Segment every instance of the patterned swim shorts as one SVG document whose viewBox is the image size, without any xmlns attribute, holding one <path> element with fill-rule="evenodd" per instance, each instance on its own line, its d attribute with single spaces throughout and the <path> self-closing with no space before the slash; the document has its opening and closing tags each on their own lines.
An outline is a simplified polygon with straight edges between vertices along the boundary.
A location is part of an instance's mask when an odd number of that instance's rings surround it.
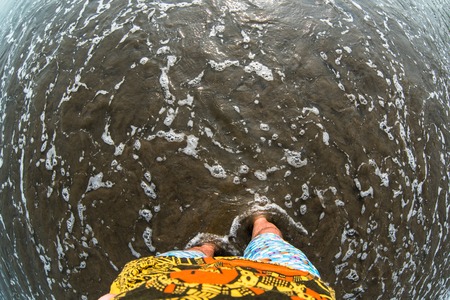
<svg viewBox="0 0 450 300">
<path fill-rule="evenodd" d="M 320 278 L 319 272 L 309 260 L 303 252 L 287 242 L 277 235 L 272 233 L 264 233 L 254 237 L 247 247 L 244 252 L 244 258 L 259 261 L 283 265 L 291 268 L 308 272 Z"/>
<path fill-rule="evenodd" d="M 254 237 L 244 251 L 243 258 L 264 262 L 282 265 L 294 269 L 308 272 L 320 278 L 319 272 L 309 260 L 303 252 L 287 242 L 277 235 L 272 233 L 264 233 Z M 202 252 L 193 250 L 174 250 L 157 255 L 160 256 L 173 256 L 183 258 L 189 258 L 206 257 Z"/>
</svg>

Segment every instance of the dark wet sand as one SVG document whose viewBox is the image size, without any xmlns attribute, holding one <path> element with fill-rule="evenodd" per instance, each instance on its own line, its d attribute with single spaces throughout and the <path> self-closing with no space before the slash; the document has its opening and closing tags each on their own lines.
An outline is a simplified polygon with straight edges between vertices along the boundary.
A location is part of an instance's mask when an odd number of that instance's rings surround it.
<svg viewBox="0 0 450 300">
<path fill-rule="evenodd" d="M 200 232 L 230 236 L 233 221 L 259 202 L 267 201 L 285 211 L 284 219 L 300 222 L 309 234 L 288 226 L 283 230 L 292 244 L 303 250 L 337 292 L 338 299 L 443 298 L 450 287 L 448 254 L 449 144 L 448 47 L 448 37 L 443 40 L 435 23 L 414 24 L 407 13 L 419 13 L 420 9 L 359 3 L 304 1 L 300 4 L 218 1 L 211 3 L 167 6 L 136 2 L 76 3 L 59 6 L 47 3 L 8 19 L 13 29 L 4 29 L 0 61 L 2 67 L 0 199 L 2 235 L 1 285 L 5 298 L 40 298 L 95 299 L 106 291 L 120 269 L 129 259 L 183 247 Z"/>
</svg>

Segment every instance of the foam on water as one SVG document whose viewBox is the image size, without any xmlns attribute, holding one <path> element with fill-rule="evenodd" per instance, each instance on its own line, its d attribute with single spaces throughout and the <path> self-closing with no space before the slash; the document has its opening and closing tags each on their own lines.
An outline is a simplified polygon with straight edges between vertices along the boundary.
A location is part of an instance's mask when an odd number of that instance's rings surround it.
<svg viewBox="0 0 450 300">
<path fill-rule="evenodd" d="M 288 164 L 296 168 L 299 168 L 304 166 L 307 165 L 307 158 L 303 159 L 302 159 L 301 155 L 302 156 L 301 152 L 286 150 L 285 153 L 285 157 Z"/>
<path fill-rule="evenodd" d="M 243 220 L 258 210 L 276 210 L 296 231 L 307 234 L 306 229 L 291 216 L 300 215 L 314 221 L 311 239 L 326 231 L 338 230 L 340 247 L 333 252 L 334 277 L 344 299 L 364 296 L 367 283 L 360 283 L 369 274 L 392 274 L 392 278 L 380 278 L 381 292 L 393 297 L 435 295 L 433 291 L 448 286 L 448 278 L 441 278 L 441 266 L 432 264 L 420 278 L 412 270 L 423 266 L 418 258 L 425 254 L 433 258 L 442 256 L 448 234 L 448 131 L 448 56 L 441 57 L 448 47 L 440 41 L 432 21 L 427 16 L 420 27 L 408 22 L 407 12 L 397 11 L 392 3 L 379 4 L 333 1 L 302 7 L 302 11 L 295 11 L 296 33 L 283 38 L 283 31 L 289 31 L 290 21 L 278 22 L 276 15 L 283 6 L 274 5 L 267 11 L 260 10 L 268 4 L 249 5 L 238 1 L 225 1 L 216 11 L 213 6 L 206 15 L 201 8 L 210 4 L 195 0 L 191 2 L 163 3 L 90 1 L 40 5 L 37 0 L 29 7 L 38 14 L 49 7 L 53 13 L 37 23 L 23 13 L 7 18 L 0 34 L 9 49 L 0 60 L 2 67 L 0 105 L 2 200 L 7 199 L 0 215 L 0 223 L 17 258 L 21 239 L 11 234 L 21 222 L 30 238 L 30 250 L 46 276 L 47 291 L 59 286 L 83 298 L 88 298 L 71 285 L 72 274 L 85 274 L 94 258 L 88 250 L 95 246 L 111 269 L 118 270 L 119 259 L 108 247 L 102 235 L 115 226 L 100 212 L 104 203 L 133 202 L 136 221 L 132 238 L 122 242 L 134 258 L 159 249 L 158 214 L 167 215 L 170 204 L 160 198 L 170 195 L 161 174 L 175 162 L 175 178 L 191 167 L 199 178 L 206 173 L 204 186 L 215 186 L 221 202 L 224 194 L 240 199 L 242 195 L 255 194 L 245 213 L 237 212 L 228 234 L 219 236 L 225 244 L 236 235 Z M 176 23 L 184 11 L 188 18 L 190 9 L 200 9 L 201 30 L 193 23 L 188 25 L 203 34 L 194 37 L 203 47 L 196 49 L 187 29 Z M 48 218 L 56 230 L 50 238 L 42 237 L 38 222 L 41 207 L 61 212 Z M 136 80 L 146 93 L 144 103 L 130 91 L 137 90 Z M 44 295 L 42 283 L 24 293 Z M 67 145 L 80 149 L 72 159 Z M 331 82 L 327 91 L 320 90 L 322 80 Z M 30 286 L 12 278 L 12 286 Z M 337 229 L 326 227 L 334 217 Z M 287 27 L 275 33 L 276 24 L 283 24 Z M 125 57 L 113 60 L 119 49 Z M 181 194 L 171 202 L 186 201 Z M 411 292 L 403 286 L 404 282 L 411 282 Z M 257 193 L 275 198 L 273 203 Z M 122 104 L 137 103 L 131 110 Z M 409 41 L 411 48 L 405 48 L 402 40 Z M 192 239 L 192 244 L 201 239 L 199 234 Z M 193 59 L 189 47 L 199 55 Z M 327 243 L 331 235 L 319 237 Z M 415 9 L 429 9 L 419 3 Z M 180 204 L 182 211 L 192 205 Z M 19 216 L 11 222 L 8 214 Z M 434 110 L 442 110 L 440 120 Z M 448 257 L 440 264 L 449 266 Z M 363 82 L 365 76 L 374 82 Z"/>
<path fill-rule="evenodd" d="M 102 172 L 101 172 L 96 175 L 90 177 L 89 180 L 88 185 L 85 192 L 88 193 L 88 192 L 97 190 L 101 188 L 111 188 L 114 184 L 113 182 L 109 181 L 103 181 L 103 176 L 104 176 Z"/>
<path fill-rule="evenodd" d="M 188 137 L 187 135 L 187 146 L 181 150 L 184 153 L 188 155 L 190 155 L 194 157 L 197 157 L 197 149 L 199 138 L 193 135 L 189 135 Z"/>
<path fill-rule="evenodd" d="M 255 177 L 262 181 L 268 180 L 267 179 L 267 173 L 263 171 L 259 170 L 256 170 L 254 173 Z"/>
<path fill-rule="evenodd" d="M 155 191 L 156 187 L 153 183 L 149 183 L 144 181 L 141 181 L 141 187 L 144 191 L 145 195 L 152 199 L 156 199 L 157 197 L 157 195 Z"/>
<path fill-rule="evenodd" d="M 273 79 L 273 75 L 271 70 L 266 66 L 258 62 L 254 61 L 248 65 L 244 67 L 244 71 L 248 73 L 250 73 L 254 72 L 259 76 L 268 81 L 272 81 Z"/>
<path fill-rule="evenodd" d="M 223 179 L 227 178 L 227 173 L 224 168 L 220 165 L 218 164 L 210 166 L 209 164 L 205 163 L 204 165 L 209 171 L 212 177 Z"/>
<path fill-rule="evenodd" d="M 153 246 L 152 239 L 152 234 L 153 232 L 151 228 L 149 227 L 147 227 L 144 232 L 142 236 L 144 240 L 145 244 L 150 252 L 155 252 L 155 247 Z"/>
</svg>

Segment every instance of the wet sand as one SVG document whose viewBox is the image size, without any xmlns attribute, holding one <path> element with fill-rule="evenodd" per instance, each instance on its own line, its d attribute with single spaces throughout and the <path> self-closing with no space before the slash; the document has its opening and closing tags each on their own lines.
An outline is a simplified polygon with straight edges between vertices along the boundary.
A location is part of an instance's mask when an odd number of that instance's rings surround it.
<svg viewBox="0 0 450 300">
<path fill-rule="evenodd" d="M 240 242 L 233 244 L 241 253 L 244 239 L 238 223 L 250 208 L 265 204 L 276 208 L 284 218 L 283 229 L 292 244 L 302 249 L 337 293 L 338 299 L 397 299 L 445 298 L 450 288 L 448 255 L 449 181 L 449 41 L 443 25 L 447 24 L 439 5 L 381 2 L 304 1 L 296 2 L 233 1 L 149 3 L 141 1 L 43 3 L 22 1 L 5 19 L 0 56 L 1 76 L 0 224 L 1 228 L 0 295 L 6 298 L 40 298 L 95 299 L 104 292 L 127 261 L 184 246 L 199 233 L 213 233 Z"/>
</svg>

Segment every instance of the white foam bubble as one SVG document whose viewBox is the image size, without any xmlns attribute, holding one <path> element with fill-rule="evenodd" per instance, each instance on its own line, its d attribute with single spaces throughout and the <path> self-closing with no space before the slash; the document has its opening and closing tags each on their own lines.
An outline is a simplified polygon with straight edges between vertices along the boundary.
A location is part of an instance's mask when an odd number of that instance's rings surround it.
<svg viewBox="0 0 450 300">
<path fill-rule="evenodd" d="M 328 133 L 324 131 L 323 134 L 323 142 L 325 145 L 329 145 L 329 135 Z"/>
<path fill-rule="evenodd" d="M 259 180 L 263 181 L 267 180 L 267 176 L 266 172 L 260 170 L 256 170 L 254 173 L 255 177 Z"/>
<path fill-rule="evenodd" d="M 66 222 L 67 227 L 67 231 L 70 233 L 72 233 L 75 221 L 75 218 L 72 212 L 71 211 L 69 219 Z"/>
<path fill-rule="evenodd" d="M 167 113 L 166 117 L 163 123 L 167 126 L 171 126 L 171 125 L 175 119 L 176 116 L 178 112 L 178 107 L 175 111 L 173 108 L 169 108 L 168 112 Z"/>
<path fill-rule="evenodd" d="M 186 105 L 191 106 L 193 105 L 193 100 L 194 100 L 193 96 L 192 96 L 188 94 L 186 99 L 180 100 L 178 101 L 178 105 L 182 106 Z"/>
<path fill-rule="evenodd" d="M 49 186 L 47 188 L 47 195 L 46 193 L 47 198 L 50 198 L 51 194 L 52 196 L 53 191 L 53 187 Z"/>
<path fill-rule="evenodd" d="M 125 147 L 125 144 L 121 143 L 119 145 L 115 147 L 115 151 L 114 154 L 115 156 L 119 156 L 122 155 Z"/>
<path fill-rule="evenodd" d="M 99 90 L 95 95 L 95 97 L 99 95 L 104 95 L 108 94 L 108 92 L 104 90 Z"/>
<path fill-rule="evenodd" d="M 288 208 L 292 208 L 293 204 L 293 201 L 289 198 L 285 197 L 285 201 L 284 203 L 287 209 Z"/>
<path fill-rule="evenodd" d="M 194 86 L 198 86 L 200 83 L 204 75 L 204 71 L 202 71 L 198 76 L 193 79 L 189 81 L 188 80 L 188 85 L 192 87 Z"/>
<path fill-rule="evenodd" d="M 159 137 L 162 137 L 166 139 L 169 142 L 180 142 L 184 141 L 185 135 L 184 133 L 177 133 L 171 129 L 168 132 L 160 131 L 155 134 Z"/>
<path fill-rule="evenodd" d="M 135 150 L 138 150 L 138 152 L 141 148 L 141 142 L 138 140 L 136 140 L 133 146 Z"/>
<path fill-rule="evenodd" d="M 242 174 L 247 174 L 249 171 L 249 167 L 246 165 L 241 165 L 239 168 L 239 173 Z"/>
<path fill-rule="evenodd" d="M 161 54 L 167 54 L 171 52 L 171 50 L 169 46 L 163 46 L 161 47 L 157 50 L 156 54 L 160 55 Z"/>
<path fill-rule="evenodd" d="M 329 26 L 333 28 L 334 27 L 330 20 L 328 19 L 320 19 L 320 21 L 321 21 Z"/>
<path fill-rule="evenodd" d="M 146 245 L 150 252 L 154 252 L 155 250 L 155 248 L 152 243 L 152 233 L 153 233 L 151 228 L 149 227 L 147 227 L 144 231 L 142 236 L 144 240 L 145 245 Z"/>
<path fill-rule="evenodd" d="M 207 136 L 207 137 L 212 138 L 214 134 L 213 133 L 211 129 L 207 127 L 206 128 L 205 126 L 204 131 Z"/>
<path fill-rule="evenodd" d="M 147 57 L 142 57 L 140 60 L 140 64 L 143 65 L 145 65 L 149 60 L 149 58 Z"/>
<path fill-rule="evenodd" d="M 301 214 L 304 215 L 306 214 L 307 210 L 307 206 L 304 204 L 303 203 L 300 207 L 300 209 L 299 209 Z"/>
<path fill-rule="evenodd" d="M 389 49 L 389 46 L 388 41 L 385 36 L 384 33 L 383 33 L 378 29 L 376 29 L 377 33 L 379 34 L 380 38 L 384 43 L 382 45 L 384 48 Z"/>
<path fill-rule="evenodd" d="M 266 66 L 258 62 L 253 61 L 248 65 L 244 67 L 244 71 L 248 73 L 250 73 L 254 72 L 259 76 L 268 81 L 272 81 L 273 79 L 273 75 L 271 70 Z"/>
<path fill-rule="evenodd" d="M 111 167 L 115 168 L 118 172 L 119 171 L 123 170 L 123 167 L 116 161 L 118 160 L 113 160 L 111 163 Z"/>
<path fill-rule="evenodd" d="M 388 126 L 387 123 L 387 115 L 385 115 L 382 120 L 381 120 L 379 124 L 379 128 L 385 132 L 388 136 L 389 140 L 394 140 L 394 137 L 390 131 L 391 131 L 392 127 Z"/>
<path fill-rule="evenodd" d="M 94 190 L 98 190 L 100 188 L 110 188 L 115 184 L 110 181 L 103 182 L 103 173 L 101 172 L 98 174 L 90 177 L 88 185 L 86 191 L 86 193 Z"/>
<path fill-rule="evenodd" d="M 401 188 L 401 187 L 400 185 L 400 190 L 392 189 L 393 194 L 393 198 L 396 198 L 404 193 L 402 191 Z M 404 207 L 403 204 L 402 207 Z"/>
<path fill-rule="evenodd" d="M 48 151 L 46 155 L 46 160 L 45 165 L 47 170 L 53 170 L 53 166 L 54 168 L 57 164 L 57 161 L 56 150 L 54 145 L 52 145 L 52 146 Z"/>
<path fill-rule="evenodd" d="M 147 222 L 151 222 L 149 221 L 151 220 L 153 216 L 152 212 L 148 209 L 141 209 L 139 212 L 140 217 L 144 218 Z"/>
<path fill-rule="evenodd" d="M 315 107 L 304 107 L 302 110 L 302 114 L 308 113 L 312 113 L 316 115 L 319 115 L 319 110 Z"/>
<path fill-rule="evenodd" d="M 146 171 L 144 174 L 144 178 L 150 183 L 152 179 L 152 175 L 151 175 L 150 171 Z"/>
<path fill-rule="evenodd" d="M 168 71 L 167 68 L 161 68 L 161 74 L 159 80 L 161 87 L 164 93 L 164 97 L 167 103 L 172 104 L 173 102 L 173 96 L 170 91 L 169 82 L 170 84 L 169 78 L 167 72 Z"/>
<path fill-rule="evenodd" d="M 286 74 L 281 71 L 281 70 L 277 68 L 275 71 L 280 77 L 283 82 L 284 82 L 286 75 Z"/>
<path fill-rule="evenodd" d="M 267 169 L 266 168 L 266 173 L 268 174 L 273 173 L 282 169 L 283 168 L 281 168 L 277 166 L 273 166 L 271 167 Z"/>
<path fill-rule="evenodd" d="M 61 243 L 61 241 L 58 235 L 56 235 L 56 250 L 58 255 L 58 259 L 61 260 L 63 259 L 65 255 L 63 247 Z M 58 267 L 60 272 L 62 272 L 63 268 L 60 262 L 58 262 Z"/>
<path fill-rule="evenodd" d="M 134 257 L 139 258 L 141 257 L 141 254 L 134 249 L 130 241 L 128 244 L 129 250 L 130 248 L 131 253 Z"/>
<path fill-rule="evenodd" d="M 110 134 L 109 129 L 110 124 L 108 122 L 105 126 L 105 127 L 104 131 L 102 135 L 102 139 L 106 144 L 114 146 L 114 142 Z"/>
<path fill-rule="evenodd" d="M 304 166 L 307 165 L 307 158 L 303 159 L 301 157 L 301 153 L 299 152 L 287 150 L 285 150 L 285 154 L 284 155 L 289 165 L 290 165 L 296 168 L 299 168 Z"/>
<path fill-rule="evenodd" d="M 190 155 L 194 157 L 197 157 L 197 149 L 199 138 L 193 135 L 188 135 L 186 141 L 187 139 L 187 144 L 185 148 L 182 149 L 182 152 L 188 155 Z"/>
<path fill-rule="evenodd" d="M 84 215 L 84 211 L 86 211 L 86 207 L 87 206 L 83 205 L 80 201 L 77 205 L 78 214 L 82 225 L 83 225 L 85 219 Z"/>
<path fill-rule="evenodd" d="M 167 58 L 167 71 L 170 67 L 174 66 L 177 60 L 177 57 L 173 55 L 168 55 Z"/>
<path fill-rule="evenodd" d="M 397 229 L 396 229 L 394 224 L 390 223 L 392 224 L 389 224 L 388 233 L 389 239 L 390 237 L 391 242 L 396 242 L 396 235 Z"/>
<path fill-rule="evenodd" d="M 382 183 L 380 184 L 383 186 L 388 187 L 389 185 L 389 177 L 388 173 L 383 173 L 377 165 L 375 161 L 376 160 L 370 159 L 369 162 L 369 164 L 375 168 L 375 174 L 379 177 L 380 177 Z"/>
<path fill-rule="evenodd" d="M 268 131 L 270 130 L 270 126 L 268 124 L 264 123 L 260 123 L 260 130 L 264 131 Z"/>
<path fill-rule="evenodd" d="M 235 61 L 226 60 L 222 62 L 219 63 L 214 61 L 215 60 L 211 60 L 208 62 L 211 67 L 212 68 L 217 71 L 222 71 L 226 68 L 232 66 L 240 66 L 239 61 L 235 60 Z"/>
<path fill-rule="evenodd" d="M 210 32 L 209 37 L 216 37 L 214 36 L 222 37 L 222 34 L 225 30 L 225 25 L 221 24 L 217 24 L 212 27 Z"/>
<path fill-rule="evenodd" d="M 351 269 L 349 273 L 346 277 L 349 281 L 350 280 L 356 282 L 359 280 L 359 276 L 356 271 L 357 270 Z"/>
<path fill-rule="evenodd" d="M 125 80 L 125 75 L 120 82 L 116 84 L 114 88 L 117 90 L 119 90 L 121 86 L 124 82 Z"/>
<path fill-rule="evenodd" d="M 250 38 L 248 34 L 243 30 L 241 30 L 241 34 L 243 38 L 243 42 L 245 43 L 249 43 L 250 42 Z"/>
<path fill-rule="evenodd" d="M 152 199 L 156 199 L 157 197 L 157 195 L 155 191 L 156 187 L 153 183 L 148 183 L 144 181 L 141 181 L 141 187 L 144 191 L 144 192 L 148 197 Z"/>
<path fill-rule="evenodd" d="M 336 206 L 341 207 L 345 206 L 345 204 L 342 200 L 338 199 L 336 199 L 335 202 Z"/>
<path fill-rule="evenodd" d="M 408 162 L 412 170 L 415 171 L 416 169 L 416 160 L 412 151 L 410 148 L 406 148 L 405 151 L 407 155 L 408 159 Z"/>
<path fill-rule="evenodd" d="M 211 166 L 206 163 L 204 163 L 204 165 L 210 172 L 210 173 L 213 177 L 223 179 L 227 177 L 227 174 L 225 170 L 222 166 L 218 164 L 214 165 Z"/>
<path fill-rule="evenodd" d="M 401 98 L 404 98 L 403 89 L 403 87 L 402 87 L 398 78 L 397 74 L 394 74 L 392 80 L 393 78 L 394 87 L 395 87 L 397 92 Z"/>
<path fill-rule="evenodd" d="M 61 194 L 62 194 L 63 199 L 67 202 L 69 202 L 70 194 L 70 192 L 68 188 L 66 187 L 65 186 L 62 190 Z"/>
<path fill-rule="evenodd" d="M 360 181 L 356 178 L 354 180 L 356 186 L 360 192 L 360 195 L 362 198 L 369 197 L 373 198 L 374 192 L 373 187 L 370 186 L 367 190 L 363 191 L 362 188 Z"/>
<path fill-rule="evenodd" d="M 303 200 L 304 200 L 308 199 L 310 194 L 309 193 L 309 188 L 307 184 L 305 182 L 302 186 L 302 194 L 300 198 Z"/>
</svg>

